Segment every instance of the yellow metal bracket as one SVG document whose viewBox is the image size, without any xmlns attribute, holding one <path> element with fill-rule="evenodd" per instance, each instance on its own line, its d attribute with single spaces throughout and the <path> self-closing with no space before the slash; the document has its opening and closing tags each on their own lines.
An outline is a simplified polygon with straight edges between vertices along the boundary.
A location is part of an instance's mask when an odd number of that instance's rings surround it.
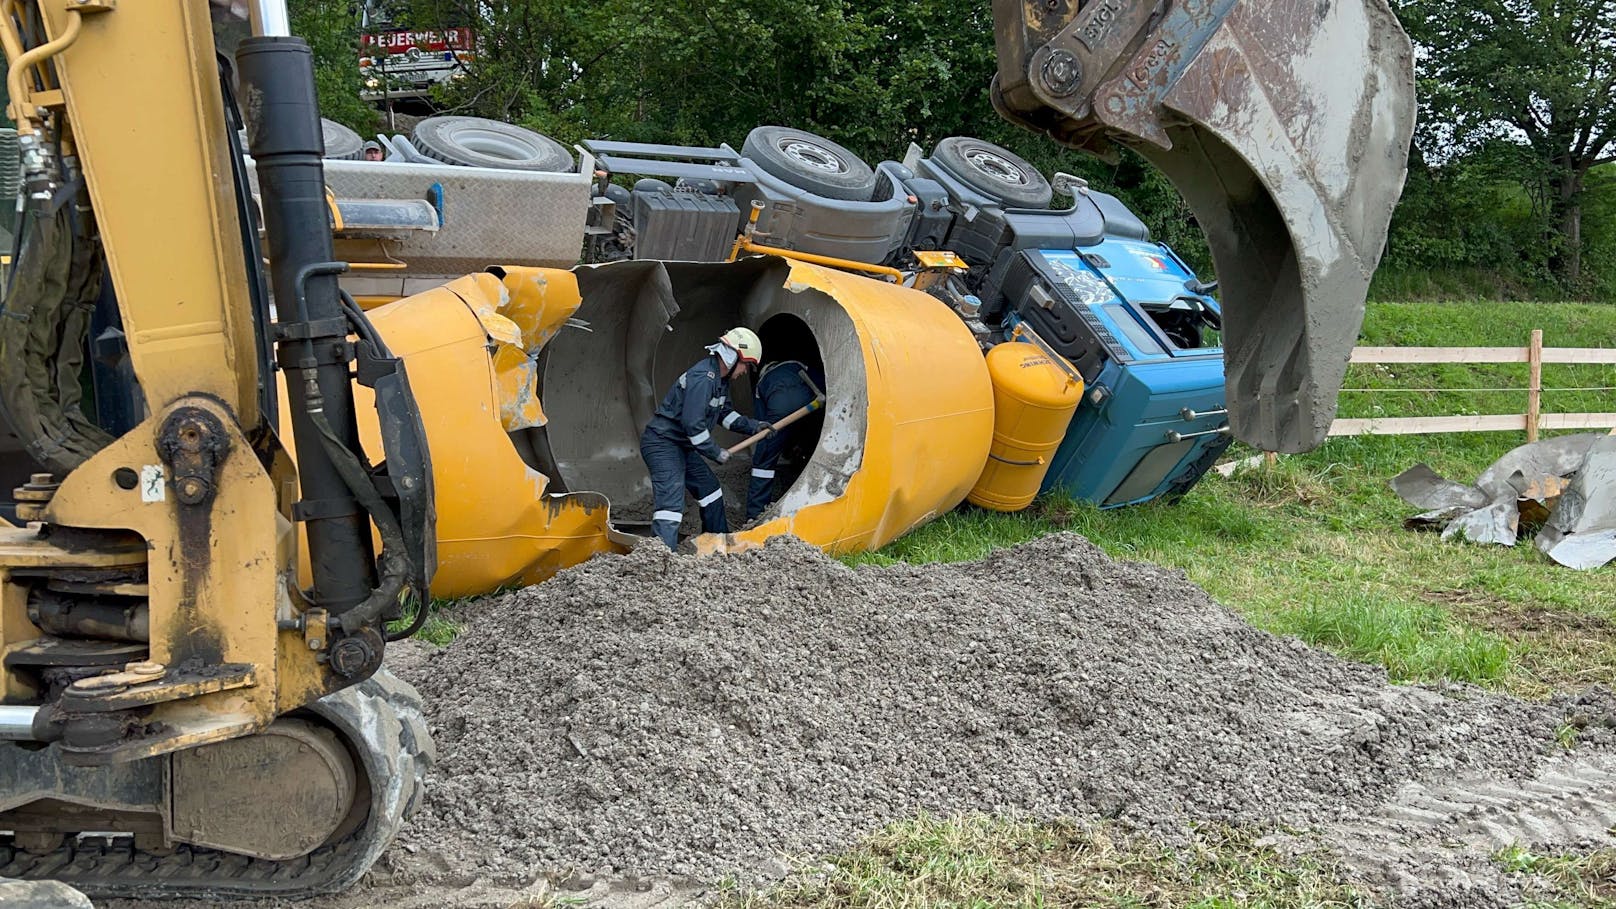
<svg viewBox="0 0 1616 909">
<path fill-rule="evenodd" d="M 807 253 L 776 247 L 767 246 L 755 243 L 743 236 L 737 240 L 737 249 L 763 255 L 769 255 L 831 267 L 846 271 L 855 271 L 882 275 L 890 278 L 899 283 L 903 281 L 903 275 L 898 269 L 887 266 L 876 265 L 834 257 Z"/>
<path fill-rule="evenodd" d="M 1037 347 L 1059 368 L 1067 375 L 1069 379 L 1081 385 L 1086 383 L 1081 373 L 1074 364 L 1058 352 L 1040 335 L 1024 322 L 1017 324 L 1011 333 L 1010 340 L 1016 340 L 1024 338 Z"/>
<path fill-rule="evenodd" d="M 913 287 L 924 292 L 954 274 L 965 274 L 970 268 L 958 255 L 951 251 L 926 250 L 913 253 L 920 266 L 914 277 Z"/>
<path fill-rule="evenodd" d="M 950 269 L 967 270 L 969 266 L 953 251 L 921 250 L 914 253 L 917 260 L 924 269 Z"/>
<path fill-rule="evenodd" d="M 344 230 L 344 221 L 336 198 L 332 190 L 328 186 L 325 190 L 325 197 L 331 220 L 331 227 L 334 233 Z"/>
<path fill-rule="evenodd" d="M 757 222 L 765 204 L 760 201 L 753 201 L 747 225 L 737 237 L 728 261 L 735 261 L 743 251 L 764 255 L 773 255 L 789 259 L 837 268 L 846 271 L 856 271 L 886 276 L 898 283 L 902 283 L 904 275 L 895 268 L 833 257 L 807 253 L 754 243 L 753 238 L 756 234 Z"/>
</svg>

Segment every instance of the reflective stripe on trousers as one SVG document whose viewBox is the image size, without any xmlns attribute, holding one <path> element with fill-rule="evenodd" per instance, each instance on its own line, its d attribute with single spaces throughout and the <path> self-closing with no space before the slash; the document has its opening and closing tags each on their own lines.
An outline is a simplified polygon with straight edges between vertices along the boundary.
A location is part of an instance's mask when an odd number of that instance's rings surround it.
<svg viewBox="0 0 1616 909">
<path fill-rule="evenodd" d="M 678 530 L 683 517 L 686 491 L 697 500 L 701 510 L 703 531 L 721 533 L 728 532 L 721 487 L 714 473 L 699 452 L 678 440 L 670 438 L 647 427 L 640 439 L 641 454 L 650 474 L 654 497 L 653 528 L 659 537 L 672 549 L 677 545 Z"/>
</svg>

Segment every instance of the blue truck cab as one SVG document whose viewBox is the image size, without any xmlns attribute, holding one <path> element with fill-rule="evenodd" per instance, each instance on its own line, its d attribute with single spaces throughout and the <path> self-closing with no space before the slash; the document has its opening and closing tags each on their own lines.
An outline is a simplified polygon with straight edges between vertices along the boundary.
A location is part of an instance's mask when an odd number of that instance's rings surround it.
<svg viewBox="0 0 1616 909">
<path fill-rule="evenodd" d="M 1196 483 L 1229 445 L 1219 305 L 1191 270 L 1167 245 L 1152 241 L 1145 225 L 1118 199 L 1075 181 L 1065 182 L 1073 203 L 1065 209 L 1010 209 L 957 178 L 945 162 L 910 157 L 917 181 L 934 181 L 948 198 L 955 217 L 943 246 L 961 256 L 981 278 L 974 288 L 984 326 L 1006 340 L 1023 324 L 1081 372 L 1088 391 L 1051 463 L 1042 487 L 1109 508 L 1180 496 Z"/>
</svg>

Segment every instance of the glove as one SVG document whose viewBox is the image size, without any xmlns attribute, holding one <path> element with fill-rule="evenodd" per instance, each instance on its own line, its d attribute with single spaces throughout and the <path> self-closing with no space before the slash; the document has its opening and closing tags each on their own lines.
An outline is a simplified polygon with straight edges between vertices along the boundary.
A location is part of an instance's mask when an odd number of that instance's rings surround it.
<svg viewBox="0 0 1616 909">
<path fill-rule="evenodd" d="M 773 437 L 777 432 L 773 424 L 765 421 L 759 423 L 759 431 L 765 433 L 767 437 Z"/>
<path fill-rule="evenodd" d="M 731 456 L 729 450 L 720 448 L 718 452 L 717 462 L 721 464 L 727 462 Z"/>
</svg>

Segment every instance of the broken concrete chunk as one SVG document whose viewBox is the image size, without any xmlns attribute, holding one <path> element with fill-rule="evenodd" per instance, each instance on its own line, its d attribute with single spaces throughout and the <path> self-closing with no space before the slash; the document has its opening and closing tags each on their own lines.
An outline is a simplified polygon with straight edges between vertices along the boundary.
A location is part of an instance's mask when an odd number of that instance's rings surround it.
<svg viewBox="0 0 1616 909">
<path fill-rule="evenodd" d="M 1585 433 L 1532 442 L 1509 451 L 1482 472 L 1474 486 L 1445 479 L 1421 462 L 1391 480 L 1391 487 L 1406 501 L 1426 511 L 1404 521 L 1405 528 L 1418 531 L 1442 530 L 1442 539 L 1461 539 L 1484 544 L 1515 545 L 1522 533 L 1538 533 L 1537 547 L 1562 564 L 1580 568 L 1597 567 L 1616 558 L 1616 436 Z"/>
<path fill-rule="evenodd" d="M 1479 543 L 1512 546 L 1518 541 L 1519 515 L 1515 499 L 1511 497 L 1505 501 L 1495 502 L 1483 508 L 1472 510 L 1451 521 L 1443 531 L 1441 539 L 1448 540 L 1457 538 Z"/>
<path fill-rule="evenodd" d="M 1482 507 L 1489 503 L 1489 497 L 1479 488 L 1449 480 L 1438 475 L 1427 464 L 1419 463 L 1392 479 L 1391 485 L 1395 492 L 1408 503 L 1429 511 L 1444 511 L 1460 507 L 1471 509 Z"/>
<path fill-rule="evenodd" d="M 1425 512 L 1409 518 L 1404 521 L 1405 529 L 1421 532 L 1431 532 L 1443 530 L 1452 521 L 1474 510 L 1470 505 L 1457 505 Z"/>
<path fill-rule="evenodd" d="M 1600 567 L 1616 559 L 1616 436 L 1601 436 L 1590 448 L 1580 469 L 1565 490 L 1560 501 L 1537 540 L 1537 548 L 1559 564 L 1583 570 Z"/>
<path fill-rule="evenodd" d="M 1616 559 L 1616 529 L 1590 533 L 1567 535 L 1551 527 L 1546 527 L 1539 535 L 1536 542 L 1537 548 L 1562 566 L 1579 570 L 1590 570 L 1602 567 Z"/>
<path fill-rule="evenodd" d="M 94 909 L 92 902 L 81 892 L 65 884 L 54 881 L 28 881 L 0 878 L 0 904 L 10 909 Z"/>
<path fill-rule="evenodd" d="M 1510 479 L 1510 484 L 1517 490 L 1519 498 L 1526 500 L 1533 500 L 1545 504 L 1557 501 L 1571 483 L 1569 477 L 1557 476 L 1545 476 L 1529 479 L 1518 472 Z"/>
<path fill-rule="evenodd" d="M 1488 501 L 1495 501 L 1507 495 L 1513 497 L 1525 486 L 1517 488 L 1511 480 L 1529 485 L 1547 477 L 1569 477 L 1581 467 L 1591 447 L 1604 436 L 1599 433 L 1582 433 L 1537 441 L 1520 446 L 1505 454 L 1478 476 L 1475 485 L 1487 495 Z"/>
</svg>

